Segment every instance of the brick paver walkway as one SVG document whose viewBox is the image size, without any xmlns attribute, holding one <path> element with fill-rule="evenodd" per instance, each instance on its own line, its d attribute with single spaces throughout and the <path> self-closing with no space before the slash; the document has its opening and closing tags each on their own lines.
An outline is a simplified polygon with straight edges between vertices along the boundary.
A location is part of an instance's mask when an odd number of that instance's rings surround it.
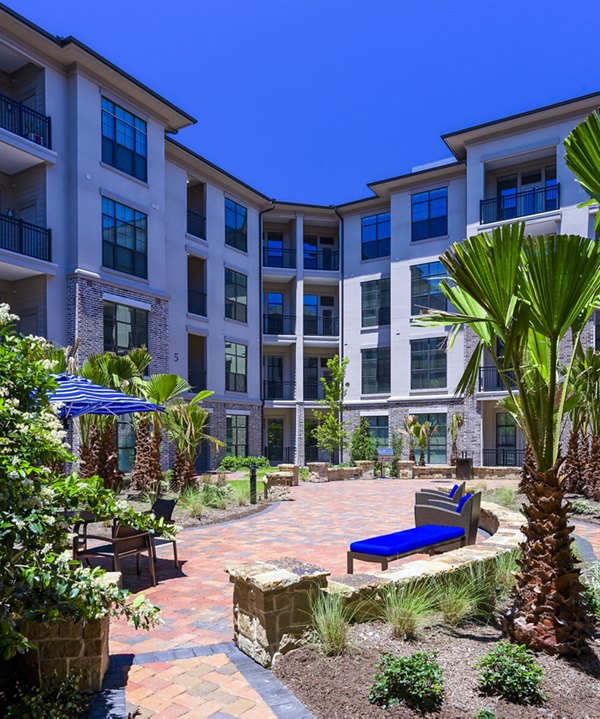
<svg viewBox="0 0 600 719">
<path fill-rule="evenodd" d="M 141 717 L 169 718 L 174 717 L 267 717 L 282 714 L 272 701 L 267 707 L 233 661 L 231 651 L 218 651 L 216 646 L 231 642 L 232 586 L 223 570 L 225 564 L 288 556 L 325 567 L 335 574 L 345 573 L 345 553 L 351 540 L 413 526 L 414 490 L 427 483 L 422 481 L 375 480 L 313 484 L 303 483 L 292 491 L 293 501 L 280 503 L 257 515 L 223 524 L 184 530 L 179 535 L 178 546 L 182 567 L 174 570 L 171 545 L 159 548 L 157 567 L 158 587 L 150 588 L 147 574 L 136 578 L 133 562 L 124 562 L 124 585 L 134 591 L 143 590 L 146 596 L 161 607 L 164 625 L 147 633 L 133 630 L 122 621 L 115 621 L 111 629 L 111 655 L 136 656 L 127 676 L 127 701 L 140 706 Z M 600 557 L 600 527 L 578 524 L 577 531 Z M 487 482 L 488 488 L 516 483 L 498 480 Z M 282 707 L 289 699 L 276 686 Z M 203 646 L 211 656 L 194 656 Z M 188 651 L 187 659 L 176 657 L 182 652 Z M 357 572 L 368 568 L 357 562 Z M 147 660 L 139 664 L 140 655 L 147 655 Z M 303 716 L 289 711 L 286 716 Z"/>
</svg>

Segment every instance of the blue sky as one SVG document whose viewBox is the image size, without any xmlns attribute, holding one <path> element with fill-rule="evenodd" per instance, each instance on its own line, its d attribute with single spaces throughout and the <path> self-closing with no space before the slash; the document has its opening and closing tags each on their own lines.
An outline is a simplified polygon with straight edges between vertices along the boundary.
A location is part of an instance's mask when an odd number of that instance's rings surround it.
<svg viewBox="0 0 600 719">
<path fill-rule="evenodd" d="M 258 189 L 278 199 L 328 204 L 346 201 L 369 195 L 365 183 L 407 172 L 414 166 L 449 156 L 440 134 L 600 89 L 598 73 L 597 3 L 592 0 L 506 0 L 502 3 L 479 0 L 193 0 L 76 0 L 11 0 L 9 6 L 56 35 L 73 35 L 196 117 L 199 124 L 180 133 L 179 140 Z"/>
</svg>

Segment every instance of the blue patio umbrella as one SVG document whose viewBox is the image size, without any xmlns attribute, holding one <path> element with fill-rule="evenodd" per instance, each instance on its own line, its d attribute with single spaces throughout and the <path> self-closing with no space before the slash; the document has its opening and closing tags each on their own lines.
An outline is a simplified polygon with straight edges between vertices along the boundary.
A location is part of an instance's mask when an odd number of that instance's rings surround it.
<svg viewBox="0 0 600 719">
<path fill-rule="evenodd" d="M 117 416 L 137 412 L 149 412 L 164 411 L 163 407 L 142 399 L 137 398 L 119 391 L 100 386 L 81 376 L 66 374 L 52 375 L 59 387 L 49 395 L 49 401 L 62 404 L 58 415 L 64 420 L 86 414 L 112 415 Z"/>
</svg>

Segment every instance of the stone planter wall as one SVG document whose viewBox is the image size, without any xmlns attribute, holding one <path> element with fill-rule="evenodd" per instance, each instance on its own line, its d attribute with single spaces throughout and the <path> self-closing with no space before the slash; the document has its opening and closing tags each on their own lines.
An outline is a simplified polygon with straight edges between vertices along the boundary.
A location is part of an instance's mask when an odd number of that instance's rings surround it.
<svg viewBox="0 0 600 719">
<path fill-rule="evenodd" d="M 357 467 L 343 467 L 341 468 L 328 468 L 327 473 L 327 481 L 331 482 L 334 481 L 341 481 L 358 479 L 362 479 L 362 471 Z"/>
<path fill-rule="evenodd" d="M 451 466 L 444 466 L 442 465 L 421 467 L 415 464 L 412 470 L 412 477 L 415 479 L 447 479 L 455 477 L 455 468 Z"/>
<path fill-rule="evenodd" d="M 339 592 L 353 612 L 355 621 L 364 621 L 374 617 L 374 604 L 378 599 L 382 588 L 391 583 L 425 580 L 431 577 L 462 569 L 476 562 L 491 562 L 504 553 L 514 551 L 524 538 L 520 530 L 524 521 L 523 516 L 495 504 L 483 503 L 480 518 L 480 527 L 492 535 L 485 541 L 424 559 L 417 559 L 384 571 L 337 576 L 328 580 L 329 572 L 325 569 L 305 564 L 291 558 L 240 565 L 230 565 L 225 569 L 234 585 L 234 640 L 239 648 L 265 667 L 271 666 L 276 657 L 303 643 L 302 635 L 309 629 L 311 620 L 309 610 L 311 593 L 320 591 Z"/>
<path fill-rule="evenodd" d="M 328 467 L 327 463 L 323 462 L 313 462 L 307 464 L 309 475 L 307 481 L 312 482 L 327 482 L 327 471 Z"/>
<path fill-rule="evenodd" d="M 373 461 L 362 461 L 360 460 L 355 463 L 359 470 L 361 474 L 361 478 L 364 480 L 370 480 L 375 478 L 374 474 L 374 470 L 375 464 Z"/>
<path fill-rule="evenodd" d="M 267 485 L 278 486 L 298 486 L 299 480 L 299 466 L 291 464 L 278 464 L 278 472 L 270 472 L 265 475 L 264 479 L 266 488 Z"/>
<path fill-rule="evenodd" d="M 409 479 L 413 478 L 413 469 L 416 464 L 412 461 L 397 460 L 393 462 L 393 467 L 397 478 L 404 479 Z"/>
</svg>

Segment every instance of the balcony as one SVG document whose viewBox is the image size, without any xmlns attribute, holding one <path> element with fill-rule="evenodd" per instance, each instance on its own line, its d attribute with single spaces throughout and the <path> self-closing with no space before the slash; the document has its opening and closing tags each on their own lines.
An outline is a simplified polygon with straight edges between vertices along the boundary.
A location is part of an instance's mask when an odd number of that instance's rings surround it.
<svg viewBox="0 0 600 719">
<path fill-rule="evenodd" d="M 479 368 L 479 391 L 486 392 L 502 392 L 506 391 L 506 387 L 497 368 L 494 366 L 485 366 Z M 509 381 L 511 389 L 515 388 L 514 379 L 514 374 L 512 370 L 505 370 L 505 376 Z"/>
<path fill-rule="evenodd" d="M 13 100 L 7 96 L 0 94 L 0 127 L 12 133 L 28 139 L 46 148 L 51 150 L 51 119 L 21 103 Z"/>
<path fill-rule="evenodd" d="M 338 318 L 334 317 L 315 316 L 311 315 L 304 315 L 304 335 L 327 337 L 336 337 L 339 333 L 339 323 Z"/>
<path fill-rule="evenodd" d="M 0 249 L 8 250 L 23 255 L 50 262 L 51 258 L 51 230 L 24 221 L 7 215 L 0 214 Z"/>
<path fill-rule="evenodd" d="M 205 216 L 191 210 L 187 210 L 187 233 L 195 237 L 206 239 L 206 220 Z"/>
<path fill-rule="evenodd" d="M 296 317 L 291 315 L 263 314 L 263 333 L 267 335 L 294 335 L 296 326 Z"/>
<path fill-rule="evenodd" d="M 304 400 L 313 401 L 320 400 L 324 399 L 325 395 L 325 389 L 321 381 L 313 382 L 307 380 L 304 384 Z"/>
<path fill-rule="evenodd" d="M 560 187 L 559 183 L 544 187 L 534 188 L 520 192 L 507 193 L 488 199 L 480 200 L 480 223 L 484 224 L 497 222 L 557 210 L 560 206 Z"/>
<path fill-rule="evenodd" d="M 206 303 L 207 298 L 206 293 L 194 290 L 188 289 L 188 312 L 205 317 L 207 316 Z"/>
<path fill-rule="evenodd" d="M 339 271 L 339 253 L 335 250 L 313 250 L 305 247 L 304 250 L 304 269 L 307 270 L 330 271 Z"/>
<path fill-rule="evenodd" d="M 296 269 L 296 249 L 282 249 L 270 247 L 263 247 L 263 266 L 267 267 L 275 268 Z"/>
<path fill-rule="evenodd" d="M 483 466 L 492 467 L 522 467 L 524 460 L 525 450 L 511 447 L 504 447 L 493 449 L 483 449 Z"/>
<path fill-rule="evenodd" d="M 271 400 L 293 400 L 295 397 L 295 382 L 291 381 L 278 381 L 266 380 L 264 383 L 264 398 Z"/>
</svg>

